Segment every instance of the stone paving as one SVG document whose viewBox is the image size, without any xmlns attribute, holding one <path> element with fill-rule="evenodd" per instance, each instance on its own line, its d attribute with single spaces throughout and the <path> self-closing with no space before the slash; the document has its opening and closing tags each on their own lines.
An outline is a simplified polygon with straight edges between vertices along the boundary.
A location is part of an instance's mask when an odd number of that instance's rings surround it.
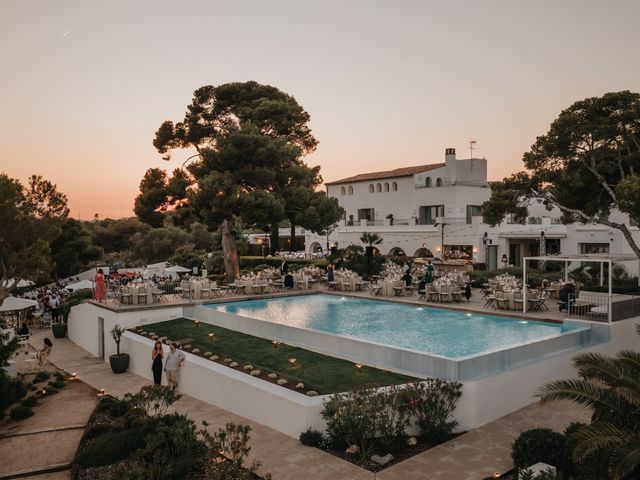
<svg viewBox="0 0 640 480">
<path fill-rule="evenodd" d="M 248 424 L 252 427 L 252 457 L 262 462 L 261 472 L 270 472 L 275 480 L 291 480 L 304 478 L 309 480 L 332 479 L 360 480 L 369 479 L 392 480 L 408 479 L 451 480 L 480 480 L 496 471 L 504 472 L 512 468 L 510 456 L 511 444 L 520 432 L 529 428 L 545 426 L 560 431 L 572 421 L 588 421 L 589 412 L 568 402 L 555 402 L 543 405 L 535 403 L 428 451 L 374 474 L 318 449 L 303 446 L 295 439 L 267 427 L 185 395 L 175 406 L 175 410 L 187 415 L 198 423 L 205 419 L 210 425 L 209 429 L 216 429 L 229 422 Z M 135 392 L 149 381 L 136 375 L 128 373 L 117 375 L 112 374 L 107 363 L 93 356 L 67 339 L 55 339 L 51 360 L 56 366 L 78 374 L 82 380 L 97 389 L 105 388 L 108 393 L 119 397 L 128 392 Z M 35 334 L 32 341 L 38 346 L 47 332 L 42 331 Z"/>
</svg>

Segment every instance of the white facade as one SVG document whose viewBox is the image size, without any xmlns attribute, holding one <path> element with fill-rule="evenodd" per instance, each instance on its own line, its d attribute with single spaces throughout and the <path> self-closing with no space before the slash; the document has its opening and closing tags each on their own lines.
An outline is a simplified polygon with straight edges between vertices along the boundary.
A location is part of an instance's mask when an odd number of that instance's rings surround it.
<svg viewBox="0 0 640 480">
<path fill-rule="evenodd" d="M 344 218 L 329 236 L 320 236 L 307 232 L 305 245 L 308 252 L 326 251 L 332 244 L 341 248 L 353 244 L 361 244 L 359 239 L 363 232 L 378 233 L 384 241 L 377 247 L 382 254 L 400 253 L 399 249 L 408 256 L 429 256 L 440 257 L 443 249 L 447 255 L 455 251 L 464 252 L 472 263 L 488 263 L 492 269 L 499 268 L 502 255 L 507 255 L 510 264 L 520 267 L 523 257 L 549 253 L 575 254 L 586 253 L 633 253 L 620 231 L 597 224 L 576 224 L 564 225 L 560 222 L 561 215 L 558 209 L 548 211 L 543 205 L 535 203 L 529 206 L 528 217 L 523 221 L 509 218 L 494 227 L 484 224 L 478 207 L 491 196 L 487 178 L 487 159 L 456 159 L 455 150 L 450 148 L 445 152 L 445 162 L 360 175 L 326 183 L 327 195 L 336 198 L 345 211 Z M 612 211 L 611 219 L 629 224 L 628 216 Z M 630 226 L 633 236 L 640 242 L 638 227 Z M 542 238 L 545 245 L 541 253 Z"/>
</svg>

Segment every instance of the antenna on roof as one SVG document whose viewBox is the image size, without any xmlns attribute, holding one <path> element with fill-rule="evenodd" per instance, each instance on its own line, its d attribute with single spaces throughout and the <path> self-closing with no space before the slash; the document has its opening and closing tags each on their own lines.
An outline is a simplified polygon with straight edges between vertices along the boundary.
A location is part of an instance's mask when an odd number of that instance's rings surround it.
<svg viewBox="0 0 640 480">
<path fill-rule="evenodd" d="M 477 144 L 477 140 L 473 138 L 469 140 L 470 158 L 471 159 L 473 159 L 473 150 L 476 144 Z"/>
</svg>

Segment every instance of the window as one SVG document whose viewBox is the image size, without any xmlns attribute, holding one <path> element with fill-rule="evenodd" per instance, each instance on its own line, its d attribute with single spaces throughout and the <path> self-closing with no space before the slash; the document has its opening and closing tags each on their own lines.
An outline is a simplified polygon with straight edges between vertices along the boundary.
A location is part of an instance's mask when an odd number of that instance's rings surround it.
<svg viewBox="0 0 640 480">
<path fill-rule="evenodd" d="M 580 243 L 580 254 L 596 254 L 609 253 L 609 243 Z"/>
<path fill-rule="evenodd" d="M 344 186 L 342 186 L 340 190 L 340 195 L 345 195 L 346 191 Z"/>
<path fill-rule="evenodd" d="M 374 209 L 358 209 L 358 220 L 374 221 Z"/>
<path fill-rule="evenodd" d="M 398 190 L 398 186 L 396 181 L 392 182 L 392 191 L 394 191 L 394 192 Z"/>
<path fill-rule="evenodd" d="M 421 206 L 419 209 L 419 223 L 421 224 L 432 225 L 436 223 L 438 217 L 444 217 L 444 205 L 437 205 L 435 206 Z"/>
<path fill-rule="evenodd" d="M 441 187 L 442 185 L 442 180 L 441 178 L 437 178 L 436 183 L 436 187 Z"/>
<path fill-rule="evenodd" d="M 369 186 L 369 193 L 374 193 L 374 186 L 375 185 L 371 184 Z"/>
<path fill-rule="evenodd" d="M 481 206 L 473 205 L 467 205 L 466 210 L 467 208 L 466 217 L 466 223 L 471 225 L 472 221 L 472 217 L 474 216 L 478 216 L 482 215 L 482 210 Z"/>
<path fill-rule="evenodd" d="M 349 195 L 353 195 L 354 190 L 353 187 L 354 186 L 349 186 L 348 189 L 348 193 Z"/>
<path fill-rule="evenodd" d="M 389 190 L 390 186 L 388 182 L 385 182 L 384 185 L 384 192 L 389 192 Z"/>
<path fill-rule="evenodd" d="M 425 186 L 426 188 L 430 188 L 432 186 L 432 182 L 431 177 L 427 177 L 425 181 Z"/>
<path fill-rule="evenodd" d="M 382 187 L 381 183 L 377 183 L 376 187 L 376 191 L 378 192 L 382 192 Z"/>
</svg>

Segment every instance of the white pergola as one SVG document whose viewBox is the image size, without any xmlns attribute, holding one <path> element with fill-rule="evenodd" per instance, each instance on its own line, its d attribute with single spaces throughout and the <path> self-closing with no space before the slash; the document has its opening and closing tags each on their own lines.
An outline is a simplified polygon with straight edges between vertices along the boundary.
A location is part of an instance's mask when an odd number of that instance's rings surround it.
<svg viewBox="0 0 640 480">
<path fill-rule="evenodd" d="M 564 255 L 556 255 L 540 256 L 524 257 L 523 262 L 523 292 L 523 313 L 527 313 L 527 293 L 526 289 L 527 281 L 527 266 L 529 261 L 556 262 L 564 262 L 565 282 L 568 282 L 568 267 L 571 262 L 591 262 L 609 265 L 608 272 L 608 321 L 612 322 L 612 310 L 611 306 L 612 292 L 612 267 L 614 263 L 618 263 L 632 261 L 639 261 L 638 257 L 633 254 L 606 254 L 586 254 Z"/>
</svg>

